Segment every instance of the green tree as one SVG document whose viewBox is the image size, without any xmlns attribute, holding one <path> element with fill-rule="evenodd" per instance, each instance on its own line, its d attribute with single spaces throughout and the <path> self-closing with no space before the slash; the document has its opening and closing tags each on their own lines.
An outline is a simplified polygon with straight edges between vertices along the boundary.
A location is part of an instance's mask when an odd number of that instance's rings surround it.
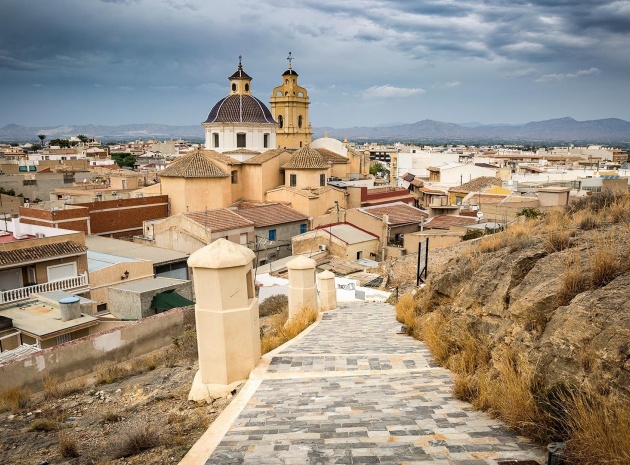
<svg viewBox="0 0 630 465">
<path fill-rule="evenodd" d="M 46 140 L 46 135 L 44 134 L 39 134 L 37 137 L 40 139 L 42 147 L 43 147 L 44 143 L 45 138 Z"/>
<path fill-rule="evenodd" d="M 122 152 L 116 152 L 111 154 L 111 159 L 115 161 L 118 166 L 123 167 L 133 167 L 137 159 L 130 153 Z"/>
<path fill-rule="evenodd" d="M 376 175 L 381 172 L 384 172 L 385 170 L 384 166 L 379 162 L 375 162 L 370 165 L 369 172 L 372 175 Z"/>
<path fill-rule="evenodd" d="M 89 138 L 86 136 L 81 134 L 76 137 L 80 140 L 80 142 L 84 143 L 84 144 L 88 142 Z"/>
</svg>

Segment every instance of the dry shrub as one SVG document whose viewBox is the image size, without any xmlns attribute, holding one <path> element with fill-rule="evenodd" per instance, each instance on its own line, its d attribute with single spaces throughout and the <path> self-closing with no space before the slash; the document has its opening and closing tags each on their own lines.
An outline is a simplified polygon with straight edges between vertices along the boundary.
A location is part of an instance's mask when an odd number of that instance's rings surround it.
<svg viewBox="0 0 630 465">
<path fill-rule="evenodd" d="M 427 345 L 431 351 L 437 363 L 441 365 L 445 366 L 449 358 L 454 352 L 455 348 L 453 343 L 448 334 L 447 328 L 450 320 L 446 313 L 438 310 L 427 315 L 417 327 L 417 333 L 420 337 Z"/>
<path fill-rule="evenodd" d="M 414 327 L 416 308 L 417 302 L 411 294 L 404 294 L 398 301 L 395 308 L 397 321 L 405 325 L 410 328 Z"/>
<path fill-rule="evenodd" d="M 565 452 L 567 462 L 582 465 L 620 465 L 630 463 L 630 407 L 627 400 L 614 395 L 604 396 L 591 392 L 578 392 L 574 390 L 565 393 L 561 400 L 565 407 L 565 418 L 568 434 L 567 446 Z"/>
<path fill-rule="evenodd" d="M 585 230 L 590 230 L 597 229 L 600 224 L 598 217 L 588 211 L 587 213 L 583 214 L 581 218 L 578 223 L 580 229 Z"/>
<path fill-rule="evenodd" d="M 582 267 L 579 255 L 574 254 L 567 260 L 562 277 L 561 286 L 558 295 L 558 306 L 564 306 L 569 304 L 575 296 L 587 290 L 588 284 L 585 278 L 585 273 Z"/>
<path fill-rule="evenodd" d="M 540 420 L 542 416 L 534 395 L 537 390 L 534 378 L 534 370 L 527 363 L 519 361 L 512 349 L 506 346 L 493 357 L 493 370 L 486 371 L 478 377 L 478 396 L 473 403 L 476 407 L 489 410 L 507 424 L 518 431 L 538 439 L 542 435 Z"/>
<path fill-rule="evenodd" d="M 504 238 L 503 234 L 498 233 L 490 236 L 484 237 L 479 243 L 479 251 L 482 253 L 490 253 L 499 250 L 506 245 L 504 242 Z"/>
<path fill-rule="evenodd" d="M 612 243 L 606 240 L 601 241 L 597 241 L 590 262 L 591 275 L 590 279 L 592 288 L 596 289 L 604 286 L 614 279 L 622 269 L 622 264 L 616 259 Z"/>
<path fill-rule="evenodd" d="M 30 402 L 30 392 L 26 389 L 18 387 L 11 387 L 13 388 L 8 388 L 0 392 L 0 412 L 10 411 L 13 413 L 17 413 L 28 406 Z"/>
<path fill-rule="evenodd" d="M 548 253 L 559 252 L 568 248 L 570 244 L 570 240 L 574 232 L 564 229 L 558 230 L 553 230 L 549 232 L 545 245 Z"/>
<path fill-rule="evenodd" d="M 518 223 L 511 226 L 503 233 L 506 239 L 506 244 L 509 248 L 509 251 L 512 253 L 530 246 L 535 239 L 534 230 L 535 232 L 535 221 L 528 220 L 523 223 Z"/>
<path fill-rule="evenodd" d="M 130 374 L 130 370 L 127 369 L 120 365 L 111 365 L 102 369 L 97 372 L 97 377 L 95 383 L 95 387 L 103 384 L 110 384 L 120 380 L 124 378 Z"/>
<path fill-rule="evenodd" d="M 123 418 L 122 417 L 119 413 L 113 410 L 109 409 L 103 411 L 100 415 L 101 419 L 106 423 L 114 423 L 119 421 Z"/>
<path fill-rule="evenodd" d="M 289 320 L 288 317 L 288 310 L 280 314 L 273 315 L 270 319 L 270 327 L 261 338 L 261 352 L 264 354 L 278 347 L 296 336 L 309 326 L 316 321 L 318 313 L 317 309 L 309 308 L 304 308 Z"/>
<path fill-rule="evenodd" d="M 68 434 L 59 434 L 59 449 L 60 455 L 64 458 L 75 458 L 80 456 L 79 451 L 77 441 L 69 436 Z"/>
<path fill-rule="evenodd" d="M 45 432 L 57 430 L 59 428 L 59 424 L 56 421 L 48 419 L 37 419 L 32 422 L 29 426 L 30 431 L 43 431 Z"/>
<path fill-rule="evenodd" d="M 111 443 L 112 449 L 110 454 L 115 458 L 129 457 L 149 449 L 155 448 L 163 443 L 163 435 L 152 425 L 138 421 L 125 426 L 117 431 L 117 439 Z"/>
<path fill-rule="evenodd" d="M 76 380 L 66 383 L 62 383 L 57 376 L 49 373 L 44 377 L 43 384 L 43 393 L 46 400 L 60 399 L 81 391 L 85 386 L 84 380 Z"/>
<path fill-rule="evenodd" d="M 260 304 L 259 309 L 259 316 L 264 317 L 276 314 L 281 313 L 288 308 L 288 296 L 281 294 L 277 294 L 279 295 L 274 295 L 267 298 Z"/>
</svg>

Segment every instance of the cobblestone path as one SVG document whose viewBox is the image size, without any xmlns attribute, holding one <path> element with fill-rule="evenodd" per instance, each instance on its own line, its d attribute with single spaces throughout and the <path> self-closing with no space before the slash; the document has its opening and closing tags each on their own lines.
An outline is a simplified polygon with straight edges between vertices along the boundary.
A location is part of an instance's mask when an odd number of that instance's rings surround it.
<svg viewBox="0 0 630 465">
<path fill-rule="evenodd" d="M 395 320 L 393 306 L 381 303 L 342 304 L 339 309 L 324 314 L 322 320 L 306 335 L 273 356 L 266 371 L 258 375 L 260 384 L 207 461 L 205 465 L 248 464 L 363 464 L 369 463 L 455 465 L 483 465 L 512 460 L 534 460 L 543 464 L 543 451 L 507 429 L 497 421 L 452 397 L 452 375 L 434 363 L 426 346 L 410 337 L 396 333 L 401 327 Z"/>
</svg>

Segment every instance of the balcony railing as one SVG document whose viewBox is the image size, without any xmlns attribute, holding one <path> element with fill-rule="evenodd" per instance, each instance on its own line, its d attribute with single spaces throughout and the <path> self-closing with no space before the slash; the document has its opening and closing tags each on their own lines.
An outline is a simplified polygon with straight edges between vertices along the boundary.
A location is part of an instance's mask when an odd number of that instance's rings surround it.
<svg viewBox="0 0 630 465">
<path fill-rule="evenodd" d="M 54 281 L 4 291 L 0 291 L 0 303 L 8 303 L 26 299 L 32 294 L 56 291 L 62 291 L 89 286 L 88 285 L 88 280 L 87 271 L 81 275 Z"/>
</svg>

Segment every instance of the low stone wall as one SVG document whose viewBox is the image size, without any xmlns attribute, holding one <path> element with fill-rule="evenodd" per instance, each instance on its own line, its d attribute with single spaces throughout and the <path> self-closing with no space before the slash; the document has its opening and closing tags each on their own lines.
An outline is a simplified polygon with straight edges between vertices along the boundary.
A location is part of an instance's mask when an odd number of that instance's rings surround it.
<svg viewBox="0 0 630 465">
<path fill-rule="evenodd" d="M 99 366 L 113 365 L 170 345 L 174 337 L 179 336 L 187 325 L 194 325 L 195 321 L 194 306 L 171 310 L 139 321 L 82 338 L 25 356 L 0 366 L 0 390 L 16 386 L 36 391 L 41 389 L 44 377 L 49 374 L 56 376 L 62 383 L 92 373 Z"/>
</svg>

